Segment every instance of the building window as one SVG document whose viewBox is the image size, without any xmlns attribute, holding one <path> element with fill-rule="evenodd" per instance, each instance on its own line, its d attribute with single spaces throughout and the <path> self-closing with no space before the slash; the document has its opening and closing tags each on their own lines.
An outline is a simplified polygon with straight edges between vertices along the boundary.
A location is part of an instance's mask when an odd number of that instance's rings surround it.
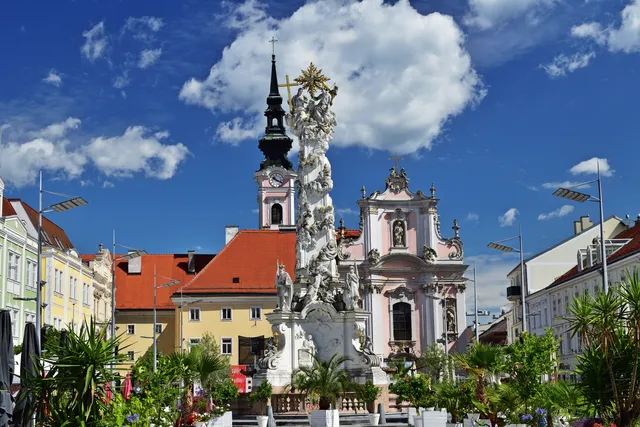
<svg viewBox="0 0 640 427">
<path fill-rule="evenodd" d="M 34 281 L 33 273 L 35 269 L 35 265 L 29 260 L 27 260 L 26 282 L 26 287 L 35 287 L 35 279 Z"/>
<path fill-rule="evenodd" d="M 12 329 L 12 333 L 13 337 L 17 338 L 19 329 L 18 326 L 20 320 L 19 317 L 19 310 L 16 308 L 11 307 L 7 307 L 10 313 Z"/>
<path fill-rule="evenodd" d="M 392 305 L 393 317 L 393 337 L 394 341 L 412 341 L 411 314 L 411 307 L 409 303 L 403 302 L 399 302 Z"/>
<path fill-rule="evenodd" d="M 12 252 L 9 252 L 8 263 L 8 278 L 15 281 L 19 281 L 19 273 L 20 255 L 16 254 Z"/>
<path fill-rule="evenodd" d="M 221 310 L 221 320 L 224 321 L 231 321 L 232 319 L 232 308 L 228 307 L 223 307 Z"/>
<path fill-rule="evenodd" d="M 73 278 L 74 277 L 69 277 L 69 289 L 70 299 L 75 300 L 77 300 L 77 279 Z"/>
<path fill-rule="evenodd" d="M 25 323 L 35 323 L 35 313 L 25 311 Z"/>
<path fill-rule="evenodd" d="M 221 354 L 224 355 L 231 355 L 232 353 L 232 338 L 222 338 L 221 341 Z"/>
<path fill-rule="evenodd" d="M 83 285 L 83 303 L 88 306 L 90 305 L 90 292 L 91 288 L 89 284 L 85 283 Z"/>
<path fill-rule="evenodd" d="M 130 335 L 134 335 L 135 333 L 135 324 L 130 324 L 128 325 L 127 326 L 127 334 Z"/>
<path fill-rule="evenodd" d="M 190 308 L 190 316 L 189 320 L 193 322 L 199 322 L 200 320 L 200 308 Z"/>
<path fill-rule="evenodd" d="M 161 334 L 162 332 L 162 326 L 164 325 L 160 324 L 156 324 L 155 326 L 156 334 Z"/>
<path fill-rule="evenodd" d="M 271 224 L 282 224 L 283 220 L 283 210 L 282 206 L 278 203 L 274 203 L 271 208 Z"/>
<path fill-rule="evenodd" d="M 189 338 L 189 344 L 191 347 L 199 345 L 201 342 L 201 338 Z"/>
<path fill-rule="evenodd" d="M 135 352 L 133 351 L 128 351 L 127 353 L 127 357 L 129 361 L 134 361 L 135 359 Z"/>
<path fill-rule="evenodd" d="M 250 320 L 261 320 L 261 307 L 250 307 Z"/>
</svg>

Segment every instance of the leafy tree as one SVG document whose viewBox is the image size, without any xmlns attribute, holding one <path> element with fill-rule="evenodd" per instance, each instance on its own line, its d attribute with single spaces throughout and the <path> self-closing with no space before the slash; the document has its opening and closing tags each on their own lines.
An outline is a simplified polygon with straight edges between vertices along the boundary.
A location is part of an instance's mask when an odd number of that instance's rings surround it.
<svg viewBox="0 0 640 427">
<path fill-rule="evenodd" d="M 223 383 L 230 378 L 231 374 L 230 356 L 225 356 L 221 355 L 220 348 L 213 334 L 206 332 L 201 338 L 200 344 L 198 346 L 206 356 L 218 359 L 219 369 L 211 376 L 211 384 L 203 385 L 204 388 L 214 389 L 216 385 L 220 385 L 219 383 Z"/>
<path fill-rule="evenodd" d="M 454 383 L 448 380 L 434 385 L 435 395 L 435 400 L 439 408 L 446 408 L 452 417 L 451 423 L 461 423 L 462 417 L 465 413 L 469 412 L 474 408 L 472 400 L 474 395 L 474 382 L 467 380 Z"/>
<path fill-rule="evenodd" d="M 342 366 L 350 358 L 334 354 L 328 361 L 324 361 L 315 356 L 311 367 L 301 367 L 294 373 L 293 380 L 290 387 L 304 392 L 319 399 L 319 409 L 324 410 L 330 409 L 332 404 L 335 409 L 337 398 L 343 395 L 354 388 L 353 383 L 350 376 Z"/>
<path fill-rule="evenodd" d="M 595 296 L 584 294 L 576 297 L 568 309 L 573 317 L 567 318 L 573 336 L 579 334 L 587 348 L 584 354 L 578 357 L 577 371 L 584 377 L 579 387 L 584 395 L 594 399 L 601 416 L 612 418 L 618 427 L 626 427 L 636 425 L 640 416 L 640 381 L 638 377 L 638 368 L 640 360 L 640 281 L 637 268 L 632 273 L 627 270 L 623 281 L 617 286 L 610 287 L 607 292 L 598 292 Z M 606 374 L 609 383 L 605 385 L 595 378 L 595 374 Z"/>
<path fill-rule="evenodd" d="M 475 382 L 475 398 L 480 404 L 488 404 L 486 388 L 493 379 L 496 374 L 500 372 L 503 366 L 503 353 L 502 348 L 483 344 L 476 343 L 468 349 L 466 353 L 455 355 L 455 359 L 462 369 L 466 370 L 472 377 Z"/>
<path fill-rule="evenodd" d="M 447 357 L 442 347 L 436 343 L 432 343 L 431 345 L 424 349 L 416 364 L 418 369 L 429 377 L 433 383 L 439 381 L 447 369 Z"/>
<path fill-rule="evenodd" d="M 512 379 L 512 385 L 525 405 L 525 410 L 528 411 L 530 402 L 542 390 L 542 377 L 552 375 L 555 364 L 555 356 L 557 345 L 552 328 L 548 329 L 544 335 L 540 336 L 523 333 L 518 340 L 505 348 L 505 371 Z"/>
</svg>

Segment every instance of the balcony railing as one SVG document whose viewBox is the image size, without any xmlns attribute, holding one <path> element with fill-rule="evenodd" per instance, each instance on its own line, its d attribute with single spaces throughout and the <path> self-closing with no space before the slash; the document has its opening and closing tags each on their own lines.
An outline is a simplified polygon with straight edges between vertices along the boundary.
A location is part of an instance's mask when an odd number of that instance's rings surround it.
<svg viewBox="0 0 640 427">
<path fill-rule="evenodd" d="M 510 300 L 516 300 L 520 298 L 522 294 L 521 287 L 519 286 L 508 286 L 507 289 L 507 299 Z"/>
</svg>

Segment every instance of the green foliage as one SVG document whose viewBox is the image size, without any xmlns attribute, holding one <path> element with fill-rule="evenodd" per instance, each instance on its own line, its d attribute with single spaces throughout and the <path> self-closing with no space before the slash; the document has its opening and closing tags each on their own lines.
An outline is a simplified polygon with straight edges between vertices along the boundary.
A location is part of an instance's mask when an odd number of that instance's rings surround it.
<svg viewBox="0 0 640 427">
<path fill-rule="evenodd" d="M 564 416 L 573 419 L 585 414 L 581 395 L 576 386 L 570 383 L 563 381 L 542 383 L 538 395 L 534 398 L 535 407 L 547 409 L 549 418 Z"/>
<path fill-rule="evenodd" d="M 293 381 L 289 388 L 294 388 L 319 399 L 319 406 L 321 410 L 328 410 L 332 404 L 335 409 L 336 399 L 345 393 L 354 389 L 353 383 L 349 375 L 342 367 L 342 366 L 349 358 L 335 354 L 327 361 L 323 361 L 314 355 L 314 362 L 312 366 L 299 368 L 294 374 Z"/>
<path fill-rule="evenodd" d="M 489 382 L 503 368 L 504 360 L 502 348 L 483 344 L 475 343 L 466 353 L 456 355 L 455 359 L 461 368 L 467 371 L 475 381 L 475 398 L 479 403 L 484 404 L 488 403 L 487 398 L 486 389 Z"/>
<path fill-rule="evenodd" d="M 272 394 L 272 385 L 268 380 L 264 380 L 259 386 L 250 393 L 249 398 L 249 402 L 252 406 L 256 402 L 260 402 L 262 405 L 266 404 L 270 401 Z"/>
<path fill-rule="evenodd" d="M 14 355 L 18 355 L 21 354 L 22 350 L 22 344 L 19 344 L 14 346 Z"/>
<path fill-rule="evenodd" d="M 51 352 L 58 348 L 60 343 L 61 331 L 58 330 L 52 327 L 45 327 L 44 351 Z"/>
<path fill-rule="evenodd" d="M 442 347 L 436 343 L 432 343 L 431 345 L 424 349 L 420 357 L 417 362 L 418 369 L 429 377 L 433 383 L 439 381 L 445 374 L 448 364 L 446 355 Z"/>
<path fill-rule="evenodd" d="M 413 407 L 417 409 L 421 407 L 428 407 L 435 397 L 430 388 L 430 379 L 422 374 L 415 374 L 417 375 L 407 376 L 392 383 L 389 387 L 389 391 L 397 395 L 396 402 L 399 404 L 407 402 Z"/>
<path fill-rule="evenodd" d="M 583 355 L 578 356 L 577 372 L 584 378 L 578 389 L 603 418 L 610 418 L 619 427 L 635 426 L 640 418 L 640 380 L 638 376 L 638 368 L 640 361 L 640 281 L 637 268 L 632 273 L 627 271 L 624 280 L 617 286 L 611 286 L 607 292 L 599 292 L 594 296 L 587 294 L 576 296 L 569 308 L 571 316 L 568 320 L 573 337 L 578 333 L 586 347 Z"/>
<path fill-rule="evenodd" d="M 116 394 L 114 398 L 99 425 L 103 427 L 124 426 L 142 426 L 147 427 L 152 423 L 157 426 L 171 426 L 176 414 L 163 411 L 160 417 L 156 416 L 155 406 L 156 402 L 148 398 L 142 398 L 142 396 L 134 393 L 129 400 L 124 400 L 121 394 Z"/>
<path fill-rule="evenodd" d="M 363 384 L 358 386 L 356 391 L 358 400 L 363 401 L 367 403 L 374 403 L 381 393 L 381 388 L 374 385 L 373 381 L 369 379 Z"/>
<path fill-rule="evenodd" d="M 211 395 L 219 405 L 227 405 L 232 401 L 230 400 L 236 399 L 239 395 L 238 387 L 235 384 L 230 378 L 223 378 L 221 379 L 215 379 L 212 383 L 212 387 L 210 391 Z"/>
<path fill-rule="evenodd" d="M 468 412 L 471 412 L 474 406 L 472 401 L 474 393 L 474 383 L 468 380 L 455 383 L 448 381 L 435 384 L 434 388 L 435 394 L 435 401 L 438 407 L 442 408 L 446 408 L 452 417 L 452 423 L 457 423 L 461 422 L 463 415 Z"/>
<path fill-rule="evenodd" d="M 557 345 L 553 329 L 548 329 L 544 335 L 540 336 L 523 333 L 517 341 L 505 348 L 504 354 L 504 371 L 512 378 L 512 386 L 525 404 L 525 410 L 528 411 L 530 402 L 541 390 L 543 376 L 552 374 L 554 370 Z"/>
<path fill-rule="evenodd" d="M 210 377 L 211 384 L 205 385 L 203 383 L 203 387 L 213 389 L 217 387 L 217 382 L 223 382 L 230 378 L 231 373 L 230 356 L 221 356 L 220 348 L 213 334 L 206 332 L 201 338 L 200 344 L 198 346 L 207 357 L 217 358 L 219 365 L 219 369 Z"/>
</svg>

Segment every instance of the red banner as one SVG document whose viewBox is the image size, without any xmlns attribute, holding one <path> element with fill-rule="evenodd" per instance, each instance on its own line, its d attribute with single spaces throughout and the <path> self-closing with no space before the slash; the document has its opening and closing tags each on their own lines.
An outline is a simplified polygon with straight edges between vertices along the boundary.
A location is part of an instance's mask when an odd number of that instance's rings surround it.
<svg viewBox="0 0 640 427">
<path fill-rule="evenodd" d="M 233 365 L 231 368 L 231 373 L 232 379 L 241 394 L 246 392 L 247 379 L 245 375 L 241 373 L 241 370 L 246 370 L 246 365 Z"/>
</svg>

